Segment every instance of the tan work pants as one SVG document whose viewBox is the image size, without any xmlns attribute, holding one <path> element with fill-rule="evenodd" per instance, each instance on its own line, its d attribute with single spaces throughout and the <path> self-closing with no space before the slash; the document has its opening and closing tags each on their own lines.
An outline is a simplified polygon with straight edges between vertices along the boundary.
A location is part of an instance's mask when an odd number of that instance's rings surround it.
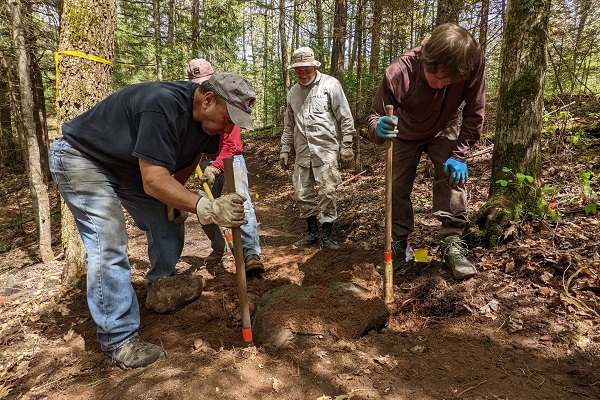
<svg viewBox="0 0 600 400">
<path fill-rule="evenodd" d="M 307 218 L 313 216 L 317 216 L 318 220 L 322 223 L 335 221 L 338 217 L 337 210 L 337 203 L 338 199 L 336 188 L 341 182 L 341 176 L 337 166 L 331 165 L 304 167 L 295 164 L 292 179 L 295 195 L 301 218 Z"/>
</svg>

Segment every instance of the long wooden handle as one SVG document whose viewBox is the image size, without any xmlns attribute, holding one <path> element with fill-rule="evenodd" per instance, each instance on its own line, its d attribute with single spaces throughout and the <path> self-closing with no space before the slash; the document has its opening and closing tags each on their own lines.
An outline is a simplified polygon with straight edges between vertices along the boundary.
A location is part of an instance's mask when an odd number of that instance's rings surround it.
<svg viewBox="0 0 600 400">
<path fill-rule="evenodd" d="M 236 273 L 238 285 L 238 295 L 240 303 L 242 326 L 242 335 L 244 342 L 247 346 L 253 346 L 252 332 L 247 293 L 247 287 L 244 258 L 241 237 L 241 228 L 232 228 L 234 255 L 236 269 Z M 235 184 L 233 166 L 233 158 L 224 158 L 225 188 L 228 193 L 235 193 Z"/>
<path fill-rule="evenodd" d="M 230 232 L 229 228 L 223 227 L 219 227 L 229 248 L 232 253 L 234 252 L 231 232 Z M 214 199 L 214 197 L 207 182 L 203 182 L 202 185 L 204 191 L 209 199 Z M 199 179 L 204 175 L 199 165 L 196 165 L 195 172 Z"/>
<path fill-rule="evenodd" d="M 384 301 L 390 304 L 393 300 L 393 274 L 392 235 L 392 172 L 393 150 L 393 144 L 391 139 L 386 139 L 386 154 L 385 177 L 385 237 L 384 260 L 385 269 L 384 284 Z M 385 107 L 387 116 L 393 118 L 393 105 L 386 105 Z"/>
</svg>

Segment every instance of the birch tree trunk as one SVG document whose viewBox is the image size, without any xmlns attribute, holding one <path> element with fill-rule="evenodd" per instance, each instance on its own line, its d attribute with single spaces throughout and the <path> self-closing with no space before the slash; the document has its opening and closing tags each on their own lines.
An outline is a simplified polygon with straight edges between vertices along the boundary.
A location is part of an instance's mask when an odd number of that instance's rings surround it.
<svg viewBox="0 0 600 400">
<path fill-rule="evenodd" d="M 26 161 L 26 166 L 32 202 L 37 223 L 38 235 L 38 243 L 41 260 L 45 263 L 54 257 L 51 245 L 51 231 L 50 206 L 44 171 L 42 169 L 40 148 L 45 148 L 45 143 L 40 143 L 36 130 L 34 111 L 33 90 L 32 86 L 28 52 L 26 47 L 25 32 L 23 25 L 21 3 L 16 0 L 11 0 L 10 7 L 12 22 L 14 44 L 18 62 L 19 88 L 21 100 L 21 113 L 24 130 Z"/>
<path fill-rule="evenodd" d="M 59 41 L 59 51 L 78 51 L 104 59 L 111 62 L 114 58 L 117 0 L 64 0 L 62 22 Z M 57 117 L 60 124 L 85 112 L 112 92 L 112 83 L 113 69 L 111 65 L 75 55 L 64 54 L 59 56 L 58 70 Z M 62 208 L 62 243 L 65 256 L 65 267 L 63 271 L 63 288 L 78 284 L 86 270 L 85 251 L 71 214 L 63 203 Z"/>
</svg>

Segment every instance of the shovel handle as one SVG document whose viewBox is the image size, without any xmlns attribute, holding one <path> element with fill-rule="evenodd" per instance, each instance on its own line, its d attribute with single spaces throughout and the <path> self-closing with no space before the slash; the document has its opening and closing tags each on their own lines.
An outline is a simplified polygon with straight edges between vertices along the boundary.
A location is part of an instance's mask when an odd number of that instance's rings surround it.
<svg viewBox="0 0 600 400">
<path fill-rule="evenodd" d="M 247 287 L 245 265 L 241 237 L 241 228 L 232 228 L 234 256 L 236 268 L 236 274 L 238 286 L 238 295 L 240 303 L 242 326 L 242 334 L 243 340 L 246 346 L 253 346 L 252 332 L 247 292 Z M 233 167 L 233 158 L 224 158 L 225 180 L 225 188 L 228 193 L 235 193 L 235 183 Z"/>
<path fill-rule="evenodd" d="M 385 273 L 384 278 L 384 301 L 390 304 L 393 300 L 393 263 L 392 248 L 391 244 L 392 240 L 392 172 L 393 150 L 393 144 L 391 139 L 386 139 L 386 154 L 385 177 L 385 237 L 384 260 L 384 269 Z M 386 116 L 393 118 L 393 113 L 394 109 L 392 105 L 385 105 Z"/>
<path fill-rule="evenodd" d="M 229 229 L 225 227 L 219 227 L 232 254 L 234 251 L 232 237 L 231 233 Z M 203 182 L 202 185 L 204 191 L 209 199 L 214 199 L 214 197 L 207 182 Z M 203 173 L 199 165 L 196 165 L 195 171 L 198 178 L 202 177 Z M 171 215 L 168 216 L 171 218 Z"/>
</svg>

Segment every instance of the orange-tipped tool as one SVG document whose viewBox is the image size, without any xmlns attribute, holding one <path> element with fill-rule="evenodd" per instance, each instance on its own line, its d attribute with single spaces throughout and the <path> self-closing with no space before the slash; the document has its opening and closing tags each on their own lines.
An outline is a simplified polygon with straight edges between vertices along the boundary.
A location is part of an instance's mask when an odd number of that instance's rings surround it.
<svg viewBox="0 0 600 400">
<path fill-rule="evenodd" d="M 234 253 L 233 241 L 231 233 L 229 229 L 225 227 L 220 227 L 221 231 L 232 254 Z M 209 199 L 214 199 L 211 191 L 209 185 L 205 182 L 203 182 L 202 186 Z M 201 178 L 203 174 L 201 169 L 199 165 L 197 165 L 195 171 L 198 177 Z"/>
<path fill-rule="evenodd" d="M 250 315 L 248 302 L 245 265 L 241 237 L 241 228 L 232 228 L 233 237 L 234 255 L 236 267 L 236 274 L 238 285 L 238 294 L 240 302 L 242 326 L 242 335 L 244 343 L 248 346 L 254 346 L 253 342 Z M 235 193 L 235 184 L 233 168 L 233 158 L 224 158 L 225 178 L 225 188 L 228 193 Z"/>
<path fill-rule="evenodd" d="M 392 171 L 393 149 L 393 144 L 391 139 L 386 139 L 386 154 L 385 177 L 385 237 L 384 260 L 384 301 L 390 304 L 393 300 L 393 263 L 392 248 L 391 244 L 392 240 Z M 387 117 L 393 118 L 393 105 L 386 105 L 385 108 Z"/>
</svg>

